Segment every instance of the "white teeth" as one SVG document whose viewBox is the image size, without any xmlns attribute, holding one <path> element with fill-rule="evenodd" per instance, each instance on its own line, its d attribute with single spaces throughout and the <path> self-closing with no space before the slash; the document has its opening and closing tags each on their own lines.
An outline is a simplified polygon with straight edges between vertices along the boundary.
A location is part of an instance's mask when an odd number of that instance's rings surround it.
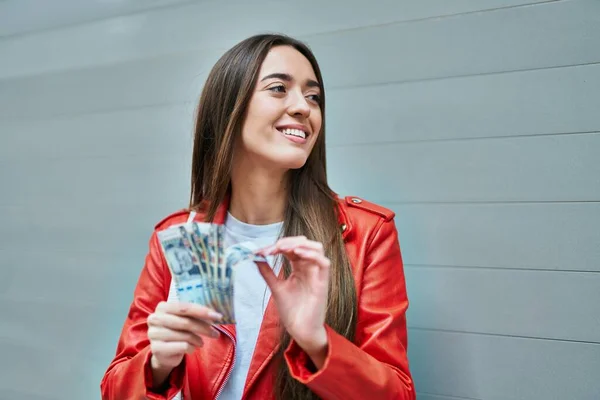
<svg viewBox="0 0 600 400">
<path fill-rule="evenodd" d="M 304 139 L 306 138 L 306 134 L 304 131 L 296 129 L 284 129 L 280 131 L 286 135 L 290 135 L 300 137 Z"/>
</svg>

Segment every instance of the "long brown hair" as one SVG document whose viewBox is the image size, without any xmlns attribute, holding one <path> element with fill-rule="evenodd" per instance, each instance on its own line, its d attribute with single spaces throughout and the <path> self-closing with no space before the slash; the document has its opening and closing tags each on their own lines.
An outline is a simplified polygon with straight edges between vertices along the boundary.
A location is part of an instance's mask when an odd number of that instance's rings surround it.
<svg viewBox="0 0 600 400">
<path fill-rule="evenodd" d="M 195 131 L 192 166 L 190 208 L 204 210 L 207 214 L 207 221 L 212 221 L 218 207 L 230 192 L 230 180 L 235 140 L 240 135 L 246 112 L 256 84 L 262 63 L 272 47 L 284 45 L 293 47 L 306 57 L 312 65 L 321 89 L 320 104 L 322 115 L 322 128 L 314 147 L 304 166 L 290 171 L 289 200 L 286 207 L 283 231 L 284 236 L 304 235 L 310 239 L 322 242 L 331 261 L 331 271 L 326 318 L 326 323 L 338 333 L 353 342 L 356 326 L 357 302 L 355 284 L 339 226 L 337 211 L 337 199 L 327 182 L 325 144 L 325 94 L 322 77 L 318 64 L 311 50 L 303 43 L 284 35 L 264 34 L 250 37 L 234 46 L 219 59 L 209 74 L 200 98 Z M 283 358 L 283 352 L 290 341 L 290 335 L 282 328 L 280 347 L 276 359 L 279 363 L 274 392 L 278 399 L 305 400 L 319 398 L 306 387 L 291 377 Z M 283 271 L 285 277 L 289 276 L 291 270 L 288 262 L 284 260 Z"/>
</svg>

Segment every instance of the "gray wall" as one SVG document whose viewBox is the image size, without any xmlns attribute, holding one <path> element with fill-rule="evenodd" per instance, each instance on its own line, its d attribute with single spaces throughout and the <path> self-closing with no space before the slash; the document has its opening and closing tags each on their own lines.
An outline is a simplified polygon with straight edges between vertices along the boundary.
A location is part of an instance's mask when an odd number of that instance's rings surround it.
<svg viewBox="0 0 600 400">
<path fill-rule="evenodd" d="M 210 67 L 224 50 L 247 35 L 266 30 L 281 31 L 303 38 L 313 47 L 323 67 L 328 93 L 328 146 L 331 184 L 342 194 L 358 195 L 396 210 L 409 289 L 409 355 L 420 400 L 600 399 L 600 1 L 453 0 L 384 0 L 348 3 L 342 0 L 219 1 L 149 0 L 145 1 L 7 0 L 0 2 L 0 334 L 0 398 L 34 400 L 99 398 L 99 381 L 112 356 L 155 221 L 187 204 L 192 116 L 199 90 Z"/>
</svg>

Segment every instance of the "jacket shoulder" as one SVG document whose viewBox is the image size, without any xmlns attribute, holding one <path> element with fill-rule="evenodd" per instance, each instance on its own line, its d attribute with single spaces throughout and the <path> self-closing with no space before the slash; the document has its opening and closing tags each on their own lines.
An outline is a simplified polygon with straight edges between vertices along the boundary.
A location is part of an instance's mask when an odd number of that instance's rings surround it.
<svg viewBox="0 0 600 400">
<path fill-rule="evenodd" d="M 366 214 L 367 215 L 377 216 L 384 219 L 386 222 L 389 221 L 395 217 L 395 212 L 389 209 L 359 197 L 355 196 L 347 196 L 342 199 L 343 207 L 348 211 L 346 212 L 356 215 Z"/>
<path fill-rule="evenodd" d="M 162 230 L 167 228 L 170 226 L 186 222 L 190 216 L 192 210 L 188 208 L 183 208 L 172 213 L 168 215 L 161 220 L 155 224 L 155 230 Z M 195 212 L 194 220 L 198 220 L 203 217 L 202 213 Z"/>
</svg>

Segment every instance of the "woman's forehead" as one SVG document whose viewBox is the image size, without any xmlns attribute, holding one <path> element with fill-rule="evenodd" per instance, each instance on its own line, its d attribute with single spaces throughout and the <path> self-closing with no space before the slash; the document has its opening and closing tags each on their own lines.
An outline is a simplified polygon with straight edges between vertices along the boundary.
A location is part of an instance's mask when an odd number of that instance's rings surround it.
<svg viewBox="0 0 600 400">
<path fill-rule="evenodd" d="M 261 78 L 274 73 L 282 73 L 290 75 L 296 80 L 303 81 L 308 80 L 306 79 L 316 80 L 316 75 L 309 60 L 304 55 L 294 48 L 290 46 L 276 46 L 271 49 L 267 55 L 261 66 L 260 75 Z"/>
</svg>

